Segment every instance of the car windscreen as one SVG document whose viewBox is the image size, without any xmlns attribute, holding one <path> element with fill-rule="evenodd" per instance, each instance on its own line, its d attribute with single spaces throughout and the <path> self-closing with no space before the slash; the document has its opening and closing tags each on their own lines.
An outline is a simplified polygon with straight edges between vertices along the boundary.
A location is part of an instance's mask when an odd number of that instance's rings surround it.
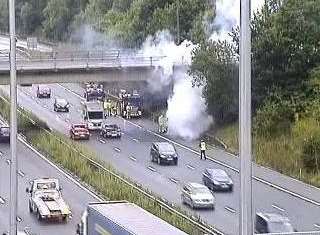
<svg viewBox="0 0 320 235">
<path fill-rule="evenodd" d="M 159 144 L 159 152 L 165 154 L 171 154 L 175 153 L 175 149 L 174 149 L 173 145 L 169 144 Z"/>
<path fill-rule="evenodd" d="M 202 187 L 200 188 L 196 188 L 192 189 L 192 193 L 196 194 L 200 193 L 201 194 L 206 194 L 210 193 L 209 189 L 205 188 L 206 187 Z"/>
<path fill-rule="evenodd" d="M 0 133 L 3 134 L 8 135 L 6 134 L 10 134 L 10 128 L 8 127 L 1 127 L 0 129 Z"/>
<path fill-rule="evenodd" d="M 52 189 L 56 189 L 57 187 L 56 188 L 56 183 L 54 182 L 44 182 L 42 183 L 38 182 L 36 188 L 39 189 L 47 189 L 45 190 Z"/>
<path fill-rule="evenodd" d="M 282 221 L 279 221 L 275 222 L 269 222 L 268 227 L 269 228 L 268 232 L 274 233 L 285 232 L 294 232 L 294 230 L 291 224 L 287 222 Z"/>
<path fill-rule="evenodd" d="M 66 100 L 62 99 L 57 99 L 57 103 L 56 101 L 57 104 L 62 106 L 66 106 L 68 103 Z"/>
<path fill-rule="evenodd" d="M 89 119 L 92 119 L 90 120 L 95 119 L 103 119 L 103 112 L 99 111 L 95 111 L 97 112 L 88 112 L 88 115 Z"/>
</svg>

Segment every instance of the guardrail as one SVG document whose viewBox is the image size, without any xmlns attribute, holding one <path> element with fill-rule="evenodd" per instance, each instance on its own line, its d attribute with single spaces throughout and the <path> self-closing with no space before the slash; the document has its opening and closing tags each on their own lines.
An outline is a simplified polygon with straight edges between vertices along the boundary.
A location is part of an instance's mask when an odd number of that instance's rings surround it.
<svg viewBox="0 0 320 235">
<path fill-rule="evenodd" d="M 129 55 L 125 56 L 120 57 L 114 56 L 100 58 L 88 57 L 67 58 L 41 59 L 33 59 L 27 60 L 18 58 L 16 65 L 17 70 L 47 70 L 51 69 L 55 70 L 64 69 L 95 69 L 102 68 L 125 67 L 139 67 L 158 66 L 160 61 L 166 57 L 162 56 L 152 57 L 136 56 L 132 56 Z M 0 61 L 0 71 L 9 71 L 9 61 Z"/>
</svg>

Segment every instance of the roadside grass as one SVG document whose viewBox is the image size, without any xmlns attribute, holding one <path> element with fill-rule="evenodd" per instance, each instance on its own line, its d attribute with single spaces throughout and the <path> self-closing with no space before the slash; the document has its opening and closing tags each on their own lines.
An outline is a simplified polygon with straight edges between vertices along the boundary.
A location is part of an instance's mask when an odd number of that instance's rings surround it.
<svg viewBox="0 0 320 235">
<path fill-rule="evenodd" d="M 18 131 L 24 135 L 29 142 L 43 154 L 66 171 L 79 179 L 106 200 L 126 200 L 134 203 L 189 234 L 196 235 L 204 235 L 204 231 L 187 220 L 184 216 L 192 217 L 180 208 L 153 196 L 151 197 L 146 194 L 152 195 L 152 193 L 143 188 L 126 177 L 117 173 L 111 166 L 97 159 L 96 154 L 88 149 L 84 146 L 73 141 L 59 133 L 49 130 L 46 124 L 35 117 L 32 113 L 19 109 L 18 116 Z M 9 104 L 6 98 L 0 97 L 0 115 L 9 121 Z M 194 220 L 208 227 L 199 217 L 193 217 Z M 175 208 L 179 213 L 172 212 L 168 207 Z M 184 217 L 178 214 L 181 213 Z"/>
<path fill-rule="evenodd" d="M 305 118 L 295 122 L 290 133 L 282 133 L 281 135 L 271 138 L 261 136 L 257 136 L 257 134 L 253 134 L 253 153 L 255 162 L 260 165 L 273 169 L 279 172 L 297 179 L 304 181 L 304 182 L 320 188 L 320 172 L 308 172 L 303 165 L 302 157 L 303 145 L 306 139 L 318 132 L 320 132 L 320 126 L 318 121 L 313 118 Z M 223 127 L 216 131 L 216 136 L 222 140 L 228 147 L 228 151 L 238 153 L 238 123 L 234 123 Z"/>
</svg>

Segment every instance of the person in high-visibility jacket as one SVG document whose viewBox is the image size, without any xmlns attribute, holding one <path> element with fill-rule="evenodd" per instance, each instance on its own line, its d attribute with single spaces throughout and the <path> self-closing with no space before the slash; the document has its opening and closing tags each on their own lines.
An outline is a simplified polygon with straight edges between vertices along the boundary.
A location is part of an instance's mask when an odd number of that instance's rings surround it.
<svg viewBox="0 0 320 235">
<path fill-rule="evenodd" d="M 130 119 L 131 115 L 131 107 L 129 102 L 126 107 L 126 118 L 129 119 Z"/>
<path fill-rule="evenodd" d="M 205 155 L 206 148 L 206 144 L 204 140 L 201 140 L 199 145 L 200 149 L 200 157 L 201 161 L 202 159 L 206 160 L 206 153 Z"/>
<path fill-rule="evenodd" d="M 108 100 L 104 102 L 104 108 L 106 112 L 107 117 L 108 116 L 111 116 L 111 113 L 112 105 L 110 100 Z"/>
<path fill-rule="evenodd" d="M 161 114 L 158 119 L 158 131 L 159 133 L 163 133 L 163 128 L 164 116 Z"/>
</svg>

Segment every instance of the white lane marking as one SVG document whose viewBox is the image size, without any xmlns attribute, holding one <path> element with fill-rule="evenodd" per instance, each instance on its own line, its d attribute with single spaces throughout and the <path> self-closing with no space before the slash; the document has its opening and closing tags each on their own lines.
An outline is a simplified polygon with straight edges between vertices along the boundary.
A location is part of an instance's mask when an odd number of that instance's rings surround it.
<svg viewBox="0 0 320 235">
<path fill-rule="evenodd" d="M 18 223 L 22 222 L 22 218 L 18 216 L 17 216 L 16 220 L 18 221 L 16 222 L 20 222 Z"/>
<path fill-rule="evenodd" d="M 315 222 L 314 227 L 317 227 L 315 228 L 320 229 L 320 225 L 316 223 Z"/>
<path fill-rule="evenodd" d="M 282 212 L 283 212 L 285 211 L 286 210 L 274 204 L 272 204 L 272 207 Z"/>
<path fill-rule="evenodd" d="M 7 159 L 6 162 L 9 166 L 11 164 L 11 160 L 9 159 Z"/>
<path fill-rule="evenodd" d="M 121 149 L 117 147 L 114 147 L 114 150 L 119 153 L 120 151 L 121 153 Z"/>
<path fill-rule="evenodd" d="M 131 156 L 130 155 L 130 159 L 133 161 L 137 161 L 137 159 L 135 157 Z"/>
<path fill-rule="evenodd" d="M 137 143 L 139 143 L 139 140 L 135 138 L 132 138 L 133 141 Z"/>
<path fill-rule="evenodd" d="M 236 210 L 228 206 L 223 207 L 228 211 L 232 213 L 236 213 Z"/>
<path fill-rule="evenodd" d="M 57 83 L 57 85 L 61 87 L 67 91 L 75 95 L 81 99 L 84 100 L 86 99 L 77 93 L 68 88 L 63 86 L 63 85 Z"/>
<path fill-rule="evenodd" d="M 60 119 L 62 117 L 60 115 L 56 115 L 56 119 Z"/>
<path fill-rule="evenodd" d="M 315 201 L 292 191 L 284 188 L 280 186 L 274 184 L 255 176 L 251 177 L 259 182 L 260 182 L 276 189 L 303 200 L 318 206 L 320 206 L 320 202 Z M 163 139 L 174 144 L 197 155 L 200 155 L 200 153 L 190 148 L 170 139 L 160 135 L 157 133 L 150 130 L 146 129 L 146 131 L 157 136 L 158 137 Z M 239 170 L 231 166 L 213 158 L 207 155 L 207 159 L 218 164 L 223 166 L 234 171 L 238 173 L 240 172 Z M 121 119 L 139 128 L 143 128 L 141 126 L 132 122 L 121 117 L 118 117 Z M 80 98 L 80 99 L 84 100 L 85 99 L 78 94 L 68 89 L 67 89 L 69 92 L 74 94 Z M 227 154 L 234 157 L 236 155 L 226 152 L 225 153 Z M 59 86 L 63 87 L 62 85 L 58 84 Z"/>
<path fill-rule="evenodd" d="M 155 168 L 151 166 L 147 166 L 147 169 L 152 170 L 150 171 L 156 172 L 156 169 Z"/>
<path fill-rule="evenodd" d="M 2 197 L 0 195 L 0 204 L 2 204 L 2 205 L 6 203 L 6 200 Z"/>
<path fill-rule="evenodd" d="M 99 139 L 99 143 L 100 141 L 103 145 L 104 144 L 107 142 L 102 139 Z"/>
<path fill-rule="evenodd" d="M 44 108 L 48 108 L 48 107 L 45 103 L 43 106 Z"/>
<path fill-rule="evenodd" d="M 1 150 L 0 152 L 0 156 L 3 156 L 3 152 Z"/>
<path fill-rule="evenodd" d="M 70 119 L 66 118 L 65 121 L 65 122 L 70 123 Z"/>
<path fill-rule="evenodd" d="M 101 202 L 102 201 L 104 201 L 104 199 L 100 197 L 88 189 L 84 186 L 78 181 L 64 171 L 59 167 L 53 163 L 39 152 L 32 146 L 24 140 L 19 136 L 18 139 L 26 146 L 31 150 L 40 158 L 46 162 L 60 173 L 76 185 L 81 189 L 90 195 L 97 200 Z"/>
<path fill-rule="evenodd" d="M 196 167 L 191 166 L 193 165 L 187 164 L 186 163 L 187 168 L 191 169 L 192 170 L 196 169 L 194 168 Z"/>
<path fill-rule="evenodd" d="M 176 179 L 172 177 L 170 178 L 169 179 L 169 180 L 176 184 L 178 184 L 179 180 Z"/>
<path fill-rule="evenodd" d="M 23 171 L 19 170 L 18 173 L 22 178 L 23 176 L 24 178 L 25 174 Z"/>
</svg>

